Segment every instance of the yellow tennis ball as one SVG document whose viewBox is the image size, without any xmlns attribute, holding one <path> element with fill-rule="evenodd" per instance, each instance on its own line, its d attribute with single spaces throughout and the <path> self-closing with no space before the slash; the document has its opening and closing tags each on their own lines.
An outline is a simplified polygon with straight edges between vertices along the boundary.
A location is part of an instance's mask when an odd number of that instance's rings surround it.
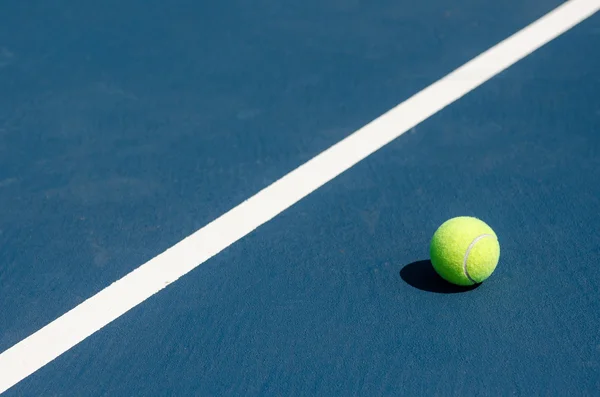
<svg viewBox="0 0 600 397">
<path fill-rule="evenodd" d="M 493 273 L 499 261 L 500 249 L 498 239 L 494 231 L 485 223 L 477 218 L 469 217 L 456 217 L 445 222 L 437 229 L 432 238 L 430 246 L 431 263 L 436 271 L 442 278 L 451 283 L 462 286 L 468 286 L 481 283 Z"/>
</svg>

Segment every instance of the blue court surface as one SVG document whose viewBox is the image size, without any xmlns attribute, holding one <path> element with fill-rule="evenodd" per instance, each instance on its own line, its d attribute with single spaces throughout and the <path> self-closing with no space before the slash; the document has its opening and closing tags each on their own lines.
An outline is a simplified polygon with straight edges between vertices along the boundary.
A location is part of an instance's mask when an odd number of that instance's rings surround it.
<svg viewBox="0 0 600 397">
<path fill-rule="evenodd" d="M 600 8 L 599 0 L 414 1 L 400 0 L 329 0 L 279 1 L 33 0 L 0 3 L 0 353 L 0 390 L 7 396 L 330 396 L 600 395 L 600 13 L 592 14 L 457 99 L 350 167 L 331 161 L 341 172 L 256 224 L 256 228 L 229 238 L 254 212 L 202 240 L 224 245 L 203 259 L 199 253 L 213 249 L 212 243 L 164 257 L 151 273 L 166 275 L 188 260 L 191 271 L 131 305 L 127 300 L 153 280 L 149 275 L 130 280 L 110 299 L 102 299 L 101 291 L 186 238 L 465 63 L 564 4 Z M 474 288 L 460 289 L 440 279 L 429 262 L 429 243 L 434 230 L 448 218 L 473 215 L 487 222 L 499 236 L 502 257 L 492 277 Z M 97 306 L 84 306 L 76 320 L 56 320 L 100 292 Z M 74 335 L 104 315 L 111 319 L 78 340 Z M 54 333 L 42 328 L 57 321 L 63 327 Z M 36 345 L 30 335 L 49 337 Z M 272 211 L 265 199 L 261 211 Z"/>
</svg>

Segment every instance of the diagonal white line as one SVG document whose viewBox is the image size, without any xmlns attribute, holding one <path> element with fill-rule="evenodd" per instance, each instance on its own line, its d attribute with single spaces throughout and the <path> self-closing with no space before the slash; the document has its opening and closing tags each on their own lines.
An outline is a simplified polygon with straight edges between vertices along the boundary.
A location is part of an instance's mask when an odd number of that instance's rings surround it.
<svg viewBox="0 0 600 397">
<path fill-rule="evenodd" d="M 4 392 L 128 311 L 254 230 L 334 178 L 404 133 L 523 58 L 600 10 L 600 0 L 570 0 L 507 39 L 501 42 L 331 147 L 188 237 L 146 263 L 7 350 L 0 355 L 0 393 Z"/>
</svg>

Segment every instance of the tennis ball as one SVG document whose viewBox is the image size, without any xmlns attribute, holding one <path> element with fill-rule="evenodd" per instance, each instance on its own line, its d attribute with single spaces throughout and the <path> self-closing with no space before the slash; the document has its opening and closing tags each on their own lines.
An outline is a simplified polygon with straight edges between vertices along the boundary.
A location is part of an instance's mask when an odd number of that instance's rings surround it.
<svg viewBox="0 0 600 397">
<path fill-rule="evenodd" d="M 433 235 L 430 246 L 431 262 L 435 270 L 442 278 L 451 283 L 462 286 L 468 286 L 481 283 L 491 275 L 498 264 L 500 253 L 499 243 L 496 234 L 486 223 L 476 218 L 463 216 L 450 219 L 442 224 Z"/>
</svg>

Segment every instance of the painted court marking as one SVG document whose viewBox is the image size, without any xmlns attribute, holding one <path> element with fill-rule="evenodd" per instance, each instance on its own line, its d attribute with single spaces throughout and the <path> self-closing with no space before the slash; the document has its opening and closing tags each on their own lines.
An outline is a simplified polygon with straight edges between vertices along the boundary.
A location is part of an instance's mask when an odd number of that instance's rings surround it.
<svg viewBox="0 0 600 397">
<path fill-rule="evenodd" d="M 570 0 L 512 36 L 496 45 L 310 160 L 204 227 L 146 263 L 7 350 L 0 355 L 0 394 L 12 387 L 85 339 L 240 239 L 404 133 L 476 88 L 485 82 L 600 10 L 600 0 Z"/>
</svg>

